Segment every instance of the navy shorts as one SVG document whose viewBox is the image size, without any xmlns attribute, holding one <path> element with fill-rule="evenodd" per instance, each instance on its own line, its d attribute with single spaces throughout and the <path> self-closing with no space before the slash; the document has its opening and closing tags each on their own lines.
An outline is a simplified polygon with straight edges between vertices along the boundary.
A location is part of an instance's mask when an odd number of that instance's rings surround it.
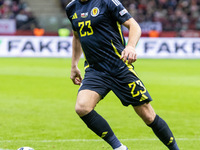
<svg viewBox="0 0 200 150">
<path fill-rule="evenodd" d="M 144 85 L 137 75 L 133 69 L 132 70 L 128 69 L 129 68 L 123 70 L 118 73 L 113 75 L 99 71 L 98 71 L 90 67 L 86 69 L 85 75 L 81 85 L 79 89 L 79 91 L 87 89 L 90 90 L 94 91 L 101 95 L 102 99 L 112 90 L 115 94 L 121 101 L 124 106 L 132 105 L 133 106 L 137 106 L 152 101 L 152 99 Z"/>
</svg>

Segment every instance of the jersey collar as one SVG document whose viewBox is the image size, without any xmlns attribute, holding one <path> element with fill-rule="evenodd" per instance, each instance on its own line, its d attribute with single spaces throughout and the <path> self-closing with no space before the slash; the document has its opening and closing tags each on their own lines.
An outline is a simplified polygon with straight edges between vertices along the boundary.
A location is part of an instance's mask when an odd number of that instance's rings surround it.
<svg viewBox="0 0 200 150">
<path fill-rule="evenodd" d="M 88 2 L 89 1 L 91 0 L 83 1 L 79 0 L 79 2 L 84 3 Z"/>
</svg>

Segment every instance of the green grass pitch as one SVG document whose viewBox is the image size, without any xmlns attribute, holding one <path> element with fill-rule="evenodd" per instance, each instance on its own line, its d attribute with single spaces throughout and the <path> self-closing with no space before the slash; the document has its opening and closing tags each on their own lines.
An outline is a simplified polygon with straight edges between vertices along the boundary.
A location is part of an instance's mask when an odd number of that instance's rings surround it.
<svg viewBox="0 0 200 150">
<path fill-rule="evenodd" d="M 20 147 L 25 146 L 33 147 L 36 150 L 111 150 L 111 147 L 90 131 L 75 113 L 74 108 L 78 86 L 72 84 L 70 78 L 70 73 L 71 59 L 57 58 L 0 58 L 0 150 L 15 150 Z M 196 150 L 200 149 L 200 59 L 191 60 L 159 59 L 138 59 L 134 65 L 136 71 L 150 93 L 154 101 L 151 103 L 157 114 L 164 118 L 172 130 L 176 138 L 181 150 Z M 123 107 L 118 99 L 113 93 L 109 93 L 106 98 L 97 105 L 96 109 L 101 115 L 107 119 L 115 133 L 124 144 L 128 146 L 130 150 L 168 150 L 155 136 L 152 132 L 135 113 L 131 107 Z M 83 59 L 81 59 L 79 67 L 83 74 Z"/>
</svg>

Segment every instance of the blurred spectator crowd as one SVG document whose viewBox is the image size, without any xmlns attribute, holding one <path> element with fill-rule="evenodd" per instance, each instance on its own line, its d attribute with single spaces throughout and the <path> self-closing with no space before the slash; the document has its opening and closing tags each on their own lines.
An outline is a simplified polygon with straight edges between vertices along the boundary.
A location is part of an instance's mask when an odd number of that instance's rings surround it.
<svg viewBox="0 0 200 150">
<path fill-rule="evenodd" d="M 141 23 L 146 22 L 160 22 L 162 25 L 162 31 L 173 31 L 196 30 L 200 30 L 200 0 L 120 0 L 137 22 Z M 34 16 L 30 8 L 24 0 L 0 0 L 0 19 L 15 19 L 16 23 L 17 29 L 22 30 L 31 30 L 37 26 L 36 18 Z M 64 9 L 65 7 L 71 0 L 60 0 L 61 7 Z"/>
<path fill-rule="evenodd" d="M 27 4 L 27 3 L 22 0 L 0 0 L 0 19 L 15 19 L 16 21 L 16 25 L 17 29 L 25 30 L 29 30 L 33 29 L 36 25 L 36 19 L 34 17 L 30 7 Z"/>
<path fill-rule="evenodd" d="M 200 0 L 120 0 L 122 3 L 128 10 L 137 22 L 141 23 L 142 22 L 161 22 L 163 30 L 166 31 L 172 31 L 193 30 L 200 30 Z M 62 7 L 65 8 L 66 4 L 67 4 L 72 0 L 60 0 L 61 2 Z"/>
<path fill-rule="evenodd" d="M 148 22 L 146 21 L 161 22 L 162 24 L 164 32 L 165 31 L 170 31 L 193 30 L 200 30 L 200 0 L 124 0 L 120 1 L 122 2 L 132 15 L 138 22 Z"/>
</svg>

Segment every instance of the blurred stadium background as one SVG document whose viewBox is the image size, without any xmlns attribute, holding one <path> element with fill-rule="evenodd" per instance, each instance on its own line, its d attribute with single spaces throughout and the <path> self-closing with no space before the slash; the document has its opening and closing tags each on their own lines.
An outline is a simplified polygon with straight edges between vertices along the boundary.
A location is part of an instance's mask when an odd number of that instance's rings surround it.
<svg viewBox="0 0 200 150">
<path fill-rule="evenodd" d="M 20 147 L 25 146 L 29 146 L 39 150 L 55 149 L 56 150 L 107 150 L 111 148 L 96 136 L 92 134 L 74 112 L 74 107 L 78 86 L 74 86 L 69 78 L 70 74 L 71 40 L 71 26 L 65 14 L 65 7 L 71 0 L 0 0 L 0 150 L 15 150 Z M 199 106 L 200 88 L 200 0 L 120 0 L 141 26 L 142 30 L 142 37 L 137 46 L 138 55 L 141 59 L 134 63 L 137 72 L 146 85 L 155 101 L 152 104 L 159 115 L 165 118 L 175 135 L 180 146 L 181 150 L 196 150 L 200 149 L 200 110 Z M 124 144 L 128 145 L 130 149 L 144 150 L 164 150 L 166 149 L 155 137 L 150 129 L 146 127 L 137 115 L 133 112 L 131 107 L 126 108 L 122 106 L 113 93 L 110 93 L 96 108 L 108 121 L 111 125 Z M 80 70 L 84 73 L 83 63 L 84 59 L 80 59 Z M 128 35 L 127 29 L 123 28 L 124 36 Z M 147 58 L 160 58 L 158 59 L 145 59 Z"/>
<path fill-rule="evenodd" d="M 200 37 L 200 0 L 123 0 L 121 1 L 128 10 L 132 15 L 140 24 L 143 30 L 142 36 L 145 37 L 149 36 L 149 31 L 153 29 L 158 31 L 160 37 Z M 11 33 L 6 33 L 9 35 L 33 35 L 33 29 L 37 27 L 45 29 L 45 35 L 57 35 L 58 29 L 65 27 L 71 29 L 70 24 L 66 17 L 65 12 L 65 7 L 71 0 L 10 0 L 0 0 L 0 20 L 9 19 L 13 19 L 16 24 L 16 30 Z M 1 31 L 0 35 L 7 35 Z"/>
</svg>

